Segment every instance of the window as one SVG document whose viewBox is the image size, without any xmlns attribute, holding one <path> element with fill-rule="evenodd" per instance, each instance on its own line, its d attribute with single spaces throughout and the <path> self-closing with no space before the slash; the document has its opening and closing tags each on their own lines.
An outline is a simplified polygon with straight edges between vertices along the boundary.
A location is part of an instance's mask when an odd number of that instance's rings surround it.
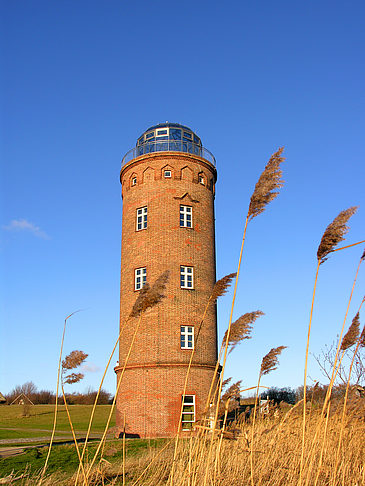
<svg viewBox="0 0 365 486">
<path fill-rule="evenodd" d="M 185 227 L 192 228 L 192 208 L 193 207 L 189 206 L 180 205 L 180 227 Z"/>
<path fill-rule="evenodd" d="M 182 430 L 191 430 L 195 421 L 195 395 L 184 395 L 186 396 L 182 396 Z"/>
<path fill-rule="evenodd" d="M 131 185 L 134 186 L 137 184 L 137 178 L 135 177 L 133 177 L 131 181 Z"/>
<path fill-rule="evenodd" d="M 180 329 L 180 343 L 181 349 L 193 349 L 194 347 L 194 327 L 192 326 L 181 326 Z"/>
<path fill-rule="evenodd" d="M 137 214 L 136 219 L 136 231 L 139 231 L 147 228 L 147 206 L 140 208 L 137 209 L 136 214 Z"/>
<path fill-rule="evenodd" d="M 205 185 L 205 181 L 204 177 L 205 176 L 199 175 L 199 183 L 203 185 Z"/>
<path fill-rule="evenodd" d="M 171 170 L 165 170 L 164 173 L 164 177 L 167 178 L 171 178 Z"/>
<path fill-rule="evenodd" d="M 180 266 L 180 284 L 181 288 L 186 289 L 193 289 L 193 267 L 184 266 Z"/>
<path fill-rule="evenodd" d="M 142 268 L 135 269 L 135 290 L 141 290 L 141 289 L 146 283 L 146 267 Z"/>
</svg>

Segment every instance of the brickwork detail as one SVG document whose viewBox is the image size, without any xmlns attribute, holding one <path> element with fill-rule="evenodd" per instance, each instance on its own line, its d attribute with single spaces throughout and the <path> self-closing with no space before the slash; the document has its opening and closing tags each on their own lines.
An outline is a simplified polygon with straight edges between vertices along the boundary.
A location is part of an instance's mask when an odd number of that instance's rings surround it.
<svg viewBox="0 0 365 486">
<path fill-rule="evenodd" d="M 123 204 L 121 274 L 120 324 L 123 328 L 119 354 L 120 366 L 115 369 L 118 378 L 128 352 L 137 320 L 126 320 L 139 293 L 134 290 L 134 270 L 146 266 L 148 282 L 153 283 L 164 270 L 171 270 L 165 298 L 161 304 L 146 312 L 141 322 L 117 399 L 117 424 L 120 428 L 125 418 L 128 433 L 138 434 L 142 437 L 166 437 L 174 434 L 177 430 L 183 387 L 191 350 L 180 348 L 180 326 L 198 326 L 215 282 L 214 192 L 217 171 L 210 163 L 199 157 L 183 153 L 170 152 L 145 155 L 133 160 L 121 169 L 121 177 Z M 216 308 L 212 305 L 204 322 L 195 351 L 187 392 L 196 396 L 197 417 L 202 413 L 217 360 Z M 180 289 L 180 269 L 181 265 L 194 267 L 194 289 Z M 193 228 L 180 227 L 180 204 L 187 204 L 193 208 Z M 148 208 L 148 227 L 142 231 L 136 231 L 136 210 L 144 206 Z M 171 178 L 164 177 L 164 170 L 171 170 Z M 198 182 L 201 174 L 205 177 L 205 184 Z M 134 177 L 137 184 L 131 184 Z"/>
</svg>

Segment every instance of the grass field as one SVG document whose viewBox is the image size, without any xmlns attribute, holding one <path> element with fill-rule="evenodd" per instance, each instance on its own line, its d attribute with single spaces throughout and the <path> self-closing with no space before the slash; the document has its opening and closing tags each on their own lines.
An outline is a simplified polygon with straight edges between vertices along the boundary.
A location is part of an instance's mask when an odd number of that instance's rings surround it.
<svg viewBox="0 0 365 486">
<path fill-rule="evenodd" d="M 22 406 L 18 405 L 8 406 L 5 405 L 0 407 L 0 439 L 13 438 L 20 438 L 45 436 L 50 435 L 53 425 L 54 409 L 54 405 L 36 405 L 31 407 L 29 411 L 30 415 L 27 417 L 22 417 Z M 69 408 L 75 430 L 80 433 L 87 431 L 92 405 L 72 405 Z M 109 405 L 97 405 L 91 432 L 94 433 L 103 432 L 111 406 Z M 56 435 L 64 435 L 71 432 L 65 408 L 66 407 L 60 405 L 57 420 Z M 115 425 L 114 415 L 109 426 L 112 427 Z M 15 430 L 4 430 L 6 429 L 17 429 Z"/>
<path fill-rule="evenodd" d="M 4 459 L 0 459 L 0 477 L 3 477 L 11 473 L 20 474 L 26 471 L 33 475 L 38 473 L 44 465 L 47 452 L 47 448 L 34 448 L 22 454 Z M 79 464 L 76 452 L 74 446 L 56 446 L 52 452 L 47 472 L 51 474 L 54 473 L 61 473 L 66 477 L 74 473 L 77 469 Z M 163 439 L 155 440 L 143 440 L 135 439 L 126 441 L 126 455 L 129 459 L 140 455 L 154 449 L 164 442 Z M 110 464 L 117 466 L 121 464 L 122 450 L 122 441 L 117 440 L 107 442 L 104 452 L 104 456 Z M 88 448 L 88 453 L 91 458 L 96 448 L 96 444 L 90 444 Z"/>
</svg>

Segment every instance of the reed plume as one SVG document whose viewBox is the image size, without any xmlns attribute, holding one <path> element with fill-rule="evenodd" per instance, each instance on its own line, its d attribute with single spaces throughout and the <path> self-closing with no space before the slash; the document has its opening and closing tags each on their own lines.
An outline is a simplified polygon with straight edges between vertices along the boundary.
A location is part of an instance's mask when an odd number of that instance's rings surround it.
<svg viewBox="0 0 365 486">
<path fill-rule="evenodd" d="M 68 375 L 67 376 L 63 381 L 63 384 L 72 384 L 80 382 L 84 377 L 84 374 L 82 373 L 72 373 Z"/>
<path fill-rule="evenodd" d="M 169 270 L 166 270 L 158 277 L 152 287 L 147 283 L 141 289 L 134 305 L 130 314 L 130 317 L 139 317 L 141 313 L 145 312 L 149 308 L 151 308 L 158 304 L 165 296 L 164 294 L 166 285 L 169 277 Z"/>
<path fill-rule="evenodd" d="M 365 259 L 365 248 L 363 252 L 363 253 L 360 259 L 362 260 L 360 261 L 364 261 Z"/>
<path fill-rule="evenodd" d="M 231 385 L 223 394 L 221 398 L 221 399 L 224 403 L 227 399 L 235 398 L 233 399 L 239 399 L 240 397 L 241 386 L 242 380 L 239 380 Z"/>
<path fill-rule="evenodd" d="M 361 333 L 360 338 L 359 347 L 365 347 L 365 324 Z"/>
<path fill-rule="evenodd" d="M 278 362 L 278 358 L 282 351 L 288 347 L 286 346 L 279 346 L 279 347 L 271 349 L 268 354 L 263 357 L 261 365 L 260 374 L 261 376 L 265 375 L 276 369 L 277 369 Z"/>
<path fill-rule="evenodd" d="M 286 346 L 278 346 L 280 347 L 273 348 L 263 357 L 260 369 L 256 391 L 255 400 L 255 404 L 252 423 L 251 436 L 250 458 L 251 478 L 251 485 L 254 486 L 254 466 L 253 462 L 254 440 L 254 434 L 257 406 L 261 378 L 265 375 L 276 369 L 279 363 L 278 358 L 282 351 L 288 347 Z"/>
<path fill-rule="evenodd" d="M 69 422 L 79 461 L 80 468 L 81 468 L 85 484 L 87 482 L 80 452 L 76 436 L 68 406 L 64 389 L 64 384 L 72 384 L 80 382 L 84 377 L 84 373 L 71 373 L 65 376 L 65 370 L 72 370 L 80 366 L 84 362 L 88 355 L 82 351 L 78 350 L 73 350 L 62 362 L 61 383 L 61 387 L 65 408 Z"/>
<path fill-rule="evenodd" d="M 147 282 L 139 292 L 136 300 L 134 304 L 131 312 L 129 316 L 130 317 L 132 318 L 137 317 L 145 310 L 144 305 L 147 293 L 150 291 L 150 286 Z"/>
<path fill-rule="evenodd" d="M 232 273 L 227 275 L 216 282 L 213 289 L 210 299 L 211 301 L 215 301 L 226 293 L 234 277 L 235 278 L 236 277 L 236 273 Z"/>
<path fill-rule="evenodd" d="M 282 175 L 282 171 L 279 165 L 286 159 L 281 155 L 285 147 L 281 147 L 277 152 L 272 155 L 270 159 L 256 184 L 255 189 L 251 197 L 248 213 L 248 216 L 250 220 L 262 213 L 265 209 L 267 204 L 276 198 L 279 193 L 277 190 L 283 186 L 284 181 L 281 179 Z"/>
<path fill-rule="evenodd" d="M 256 319 L 265 314 L 261 311 L 255 311 L 244 314 L 240 317 L 234 322 L 232 323 L 230 332 L 228 340 L 228 346 L 230 346 L 229 352 L 232 352 L 233 350 L 242 340 L 251 338 L 252 325 L 256 320 Z M 227 337 L 228 329 L 223 338 L 222 343 L 222 347 L 226 343 Z"/>
<path fill-rule="evenodd" d="M 62 362 L 62 368 L 63 370 L 67 369 L 70 370 L 75 368 L 81 365 L 85 360 L 88 356 L 88 354 L 84 353 L 85 352 L 79 350 L 75 350 L 70 353 Z"/>
<path fill-rule="evenodd" d="M 341 211 L 337 217 L 327 227 L 323 235 L 317 251 L 317 258 L 321 265 L 327 260 L 328 256 L 340 242 L 344 240 L 344 236 L 345 236 L 349 229 L 347 223 L 350 217 L 356 213 L 358 207 L 354 206 L 342 211 Z"/>
<path fill-rule="evenodd" d="M 357 312 L 357 313 L 353 319 L 351 324 L 347 332 L 343 338 L 342 341 L 340 349 L 341 351 L 345 351 L 351 347 L 357 342 L 359 335 L 359 329 L 360 325 L 359 316 L 359 312 Z"/>
<path fill-rule="evenodd" d="M 71 370 L 76 368 L 82 364 L 85 360 L 88 355 L 82 351 L 76 350 L 70 353 L 62 362 L 62 367 L 61 380 L 62 384 L 72 384 L 77 383 L 84 378 L 84 373 L 71 373 L 68 375 L 64 376 L 65 370 Z"/>
<path fill-rule="evenodd" d="M 225 379 L 222 384 L 222 389 L 224 388 L 231 382 L 232 378 L 233 377 L 228 377 L 230 378 Z"/>
</svg>

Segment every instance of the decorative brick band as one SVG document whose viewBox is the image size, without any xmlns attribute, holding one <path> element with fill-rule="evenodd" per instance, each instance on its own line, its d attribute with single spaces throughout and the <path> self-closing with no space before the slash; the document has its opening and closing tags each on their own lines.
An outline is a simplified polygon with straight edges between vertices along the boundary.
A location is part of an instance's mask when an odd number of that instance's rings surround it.
<svg viewBox="0 0 365 486">
<path fill-rule="evenodd" d="M 173 367 L 184 367 L 188 368 L 188 363 L 178 363 L 174 362 L 176 363 L 149 363 L 135 364 L 127 365 L 125 368 L 126 370 L 142 368 L 150 368 Z M 192 363 L 190 368 L 201 368 L 215 370 L 215 366 L 201 363 Z M 116 366 L 113 370 L 117 373 L 123 370 L 124 366 Z"/>
</svg>

